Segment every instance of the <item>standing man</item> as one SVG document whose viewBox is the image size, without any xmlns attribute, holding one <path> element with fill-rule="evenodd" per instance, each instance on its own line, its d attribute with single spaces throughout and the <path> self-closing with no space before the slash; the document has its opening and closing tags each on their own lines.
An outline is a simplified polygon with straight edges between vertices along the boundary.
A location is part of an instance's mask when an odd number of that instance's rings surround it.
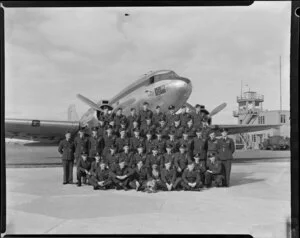
<svg viewBox="0 0 300 238">
<path fill-rule="evenodd" d="M 134 155 L 131 151 L 130 153 L 129 147 L 129 143 L 125 143 L 123 147 L 123 152 L 118 154 L 117 159 L 118 157 L 118 163 L 120 160 L 124 160 L 129 167 L 132 168 L 133 161 L 133 157 Z"/>
<path fill-rule="evenodd" d="M 103 138 L 104 140 L 104 147 L 102 155 L 105 157 L 109 152 L 110 146 L 114 144 L 115 144 L 116 140 L 116 136 L 113 133 L 112 127 L 109 125 L 108 127 L 107 125 L 106 133 Z"/>
<path fill-rule="evenodd" d="M 123 150 L 123 148 L 125 144 L 129 144 L 129 139 L 126 134 L 126 130 L 123 128 L 121 128 L 119 129 L 120 137 L 116 138 L 116 140 L 115 144 L 117 148 L 117 153 L 121 153 Z"/>
<path fill-rule="evenodd" d="M 137 146 L 137 153 L 134 154 L 131 166 L 131 168 L 135 168 L 137 165 L 139 161 L 143 161 L 144 166 L 145 165 L 147 161 L 147 155 L 148 154 L 144 153 L 144 146 L 145 145 L 141 144 Z"/>
<path fill-rule="evenodd" d="M 220 159 L 222 163 L 225 173 L 225 186 L 228 187 L 229 187 L 230 183 L 231 163 L 232 165 L 233 154 L 235 151 L 235 146 L 233 140 L 227 136 L 228 134 L 228 130 L 225 128 L 224 127 L 221 131 L 222 135 L 222 138 L 218 140 L 217 147 L 217 152 Z"/>
<path fill-rule="evenodd" d="M 175 139 L 180 139 L 182 138 L 182 134 L 184 130 L 184 127 L 181 126 L 180 116 L 179 115 L 175 115 L 174 119 L 173 117 L 174 122 L 172 126 L 171 124 L 169 127 L 169 131 L 174 131 L 175 133 Z"/>
<path fill-rule="evenodd" d="M 146 133 L 145 148 L 147 154 L 151 154 L 153 146 L 154 146 L 154 141 L 152 137 L 154 136 L 152 134 L 154 133 L 150 130 L 149 129 Z"/>
<path fill-rule="evenodd" d="M 188 121 L 190 117 L 190 114 L 186 112 L 186 105 L 183 105 L 181 108 L 180 118 L 181 124 L 181 125 L 185 127 L 186 126 Z"/>
<path fill-rule="evenodd" d="M 146 118 L 148 117 L 152 119 L 153 113 L 150 109 L 148 109 L 149 104 L 148 102 L 144 102 L 143 104 L 143 108 L 140 112 L 141 127 L 142 126 L 144 125 L 142 124 L 146 124 Z"/>
<path fill-rule="evenodd" d="M 207 153 L 207 157 L 211 157 L 211 155 L 216 155 L 217 153 L 217 148 L 218 150 L 217 146 L 218 142 L 215 136 L 215 133 L 212 129 L 209 133 L 209 137 L 205 142 L 204 149 Z"/>
<path fill-rule="evenodd" d="M 175 106 L 173 105 L 171 105 L 168 107 L 169 111 L 166 115 L 167 120 L 167 124 L 169 127 L 173 125 L 174 123 L 175 115 L 176 117 L 175 110 Z"/>
<path fill-rule="evenodd" d="M 175 155 L 172 150 L 173 149 L 173 145 L 171 144 L 167 144 L 166 146 L 166 150 L 167 152 L 163 154 L 162 159 L 164 165 L 167 161 L 170 161 L 173 167 L 174 163 L 175 157 Z"/>
<path fill-rule="evenodd" d="M 202 130 L 199 128 L 197 128 L 196 131 L 196 137 L 193 138 L 193 155 L 200 154 L 200 159 L 202 160 L 206 160 L 206 152 L 204 148 L 205 143 L 205 139 L 202 136 Z"/>
<path fill-rule="evenodd" d="M 193 124 L 193 118 L 189 115 L 188 114 L 186 121 L 187 119 L 187 123 L 185 127 L 185 130 L 187 130 L 189 135 L 189 138 L 194 138 L 195 136 L 195 132 L 196 130 Z"/>
<path fill-rule="evenodd" d="M 197 128 L 202 128 L 202 118 L 201 109 L 201 105 L 197 104 L 195 106 L 195 112 L 193 113 L 192 114 L 194 122 L 194 127 Z"/>
<path fill-rule="evenodd" d="M 123 109 L 121 107 L 117 109 L 116 114 L 114 117 L 114 123 L 116 127 L 117 132 L 118 131 L 120 127 L 121 121 L 127 118 L 123 115 Z"/>
<path fill-rule="evenodd" d="M 75 147 L 74 143 L 71 139 L 71 132 L 67 131 L 65 134 L 65 139 L 63 140 L 59 143 L 58 152 L 62 155 L 63 175 L 63 184 L 73 184 L 73 171 L 74 157 Z"/>
<path fill-rule="evenodd" d="M 183 172 L 186 168 L 189 160 L 192 160 L 186 151 L 186 146 L 183 144 L 182 144 L 179 149 L 180 151 L 175 154 L 174 165 L 177 172 L 177 177 L 181 177 Z"/>
<path fill-rule="evenodd" d="M 99 137 L 103 137 L 104 136 L 106 131 L 104 130 L 106 130 L 106 126 L 104 117 L 101 115 L 100 116 L 98 119 L 99 124 L 98 127 L 98 135 Z"/>
<path fill-rule="evenodd" d="M 130 114 L 127 118 L 129 130 L 131 130 L 131 129 L 133 126 L 133 121 L 137 121 L 139 124 L 140 120 L 140 116 L 136 113 L 136 109 L 135 108 L 131 108 L 130 113 Z"/>
<path fill-rule="evenodd" d="M 151 117 L 147 117 L 145 118 L 146 122 L 146 123 L 143 124 L 140 129 L 141 131 L 141 136 L 146 137 L 146 135 L 147 131 L 151 130 L 155 130 L 156 126 L 152 123 L 152 119 Z"/>
<path fill-rule="evenodd" d="M 75 153 L 75 164 L 76 162 L 77 164 L 81 157 L 81 153 L 88 150 L 88 139 L 85 135 L 84 129 L 81 128 L 78 133 L 78 136 L 74 139 Z"/>
<path fill-rule="evenodd" d="M 146 166 L 146 167 L 150 169 L 151 167 L 152 169 L 152 165 L 155 164 L 158 166 L 158 170 L 160 170 L 163 166 L 162 160 L 162 156 L 158 154 L 158 146 L 153 146 L 152 149 L 152 154 L 147 155 Z"/>
<path fill-rule="evenodd" d="M 160 130 L 162 131 L 162 135 L 163 139 L 168 139 L 169 127 L 167 125 L 166 121 L 165 116 L 163 116 L 159 119 L 159 123 L 157 128 L 156 129 L 156 130 Z"/>
<path fill-rule="evenodd" d="M 103 148 L 104 148 L 104 144 L 103 137 L 98 136 L 98 131 L 96 127 L 92 128 L 92 134 L 89 139 L 88 144 L 89 157 L 92 158 L 94 158 L 96 154 L 97 153 L 102 154 Z"/>
<path fill-rule="evenodd" d="M 155 111 L 155 113 L 153 113 L 153 117 L 152 119 L 153 123 L 156 127 L 159 126 L 159 122 L 160 120 L 164 115 L 165 114 L 161 112 L 161 107 L 158 105 L 157 104 Z"/>
<path fill-rule="evenodd" d="M 172 152 L 174 153 L 178 152 L 179 148 L 179 142 L 176 138 L 175 140 L 175 132 L 176 131 L 173 130 L 169 131 L 169 138 L 166 142 L 166 145 L 171 145 L 172 147 Z"/>
<path fill-rule="evenodd" d="M 165 147 L 166 143 L 165 139 L 163 139 L 162 135 L 162 131 L 158 129 L 156 132 L 156 137 L 157 137 L 154 141 L 154 146 L 157 146 L 158 148 L 158 152 L 160 155 L 164 153 L 165 153 Z"/>
<path fill-rule="evenodd" d="M 130 149 L 134 152 L 136 152 L 137 148 L 140 144 L 143 144 L 144 149 L 145 147 L 145 143 L 144 138 L 140 136 L 140 131 L 137 127 L 134 132 L 134 137 L 130 138 Z"/>
<path fill-rule="evenodd" d="M 182 144 L 186 146 L 186 150 L 190 157 L 192 157 L 193 145 L 193 139 L 189 138 L 189 132 L 186 128 L 183 133 L 183 138 L 180 139 L 179 142 L 182 146 Z"/>
</svg>

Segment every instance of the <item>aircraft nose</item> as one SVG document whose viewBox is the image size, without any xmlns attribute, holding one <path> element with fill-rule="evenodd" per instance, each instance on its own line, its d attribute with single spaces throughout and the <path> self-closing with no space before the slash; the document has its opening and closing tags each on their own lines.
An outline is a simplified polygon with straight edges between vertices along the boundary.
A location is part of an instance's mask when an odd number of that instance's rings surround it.
<svg viewBox="0 0 300 238">
<path fill-rule="evenodd" d="M 184 96 L 187 98 L 189 98 L 190 94 L 191 96 L 192 89 L 192 85 L 191 80 L 190 80 L 187 78 L 182 77 L 180 78 L 184 83 L 185 81 L 185 92 Z"/>
</svg>

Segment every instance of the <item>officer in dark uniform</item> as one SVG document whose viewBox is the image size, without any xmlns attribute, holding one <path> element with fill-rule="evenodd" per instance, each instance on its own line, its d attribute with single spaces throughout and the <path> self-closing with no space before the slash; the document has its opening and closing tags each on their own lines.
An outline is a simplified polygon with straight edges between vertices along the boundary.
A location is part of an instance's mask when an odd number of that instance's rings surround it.
<svg viewBox="0 0 300 238">
<path fill-rule="evenodd" d="M 100 153 L 98 153 L 95 155 L 95 159 L 96 160 L 92 161 L 90 171 L 89 170 L 90 174 L 88 177 L 89 181 L 89 182 L 94 179 L 95 179 L 97 167 L 98 169 L 100 166 L 100 161 L 101 157 Z"/>
<path fill-rule="evenodd" d="M 176 131 L 173 130 L 169 131 L 169 138 L 166 142 L 166 145 L 171 145 L 172 147 L 172 152 L 175 153 L 179 151 L 179 142 L 175 137 L 175 132 Z"/>
<path fill-rule="evenodd" d="M 174 167 L 172 167 L 172 164 L 171 160 L 165 160 L 164 167 L 161 172 L 162 190 L 167 191 L 176 190 L 178 186 L 178 185 L 181 181 L 181 177 L 177 178 L 176 173 L 176 171 Z"/>
<path fill-rule="evenodd" d="M 104 149 L 102 154 L 105 158 L 107 154 L 108 153 L 109 153 L 110 146 L 116 142 L 116 137 L 113 133 L 112 127 L 111 126 L 107 126 L 106 133 L 103 138 L 104 140 Z"/>
<path fill-rule="evenodd" d="M 152 118 L 153 124 L 157 127 L 159 126 L 159 122 L 162 117 L 164 117 L 164 113 L 162 111 L 161 113 L 161 108 L 158 104 L 156 107 L 155 113 L 153 113 L 153 117 Z"/>
<path fill-rule="evenodd" d="M 146 124 L 146 118 L 151 118 L 152 120 L 153 113 L 152 111 L 148 109 L 149 104 L 148 102 L 144 102 L 143 104 L 143 108 L 144 109 L 140 110 L 140 112 L 139 116 L 140 114 L 141 126 L 143 126 L 143 124 Z"/>
<path fill-rule="evenodd" d="M 75 147 L 74 143 L 71 139 L 71 134 L 68 130 L 65 134 L 65 139 L 59 142 L 58 151 L 62 156 L 63 176 L 63 184 L 72 184 L 73 182 L 73 171 L 74 157 Z"/>
<path fill-rule="evenodd" d="M 184 129 L 185 128 L 181 126 L 180 117 L 179 115 L 175 115 L 174 120 L 174 125 L 173 125 L 169 127 L 169 131 L 174 131 L 175 133 L 175 139 L 180 139 L 182 138 L 182 134 Z"/>
<path fill-rule="evenodd" d="M 215 136 L 215 131 L 211 130 L 209 133 L 209 137 L 210 138 L 206 139 L 204 146 L 204 149 L 207 153 L 207 157 L 209 157 L 211 153 L 212 154 L 217 154 L 217 146 L 218 142 Z"/>
<path fill-rule="evenodd" d="M 216 186 L 219 187 L 223 186 L 224 176 L 222 173 L 222 163 L 218 156 L 212 154 L 207 160 L 207 170 L 205 173 L 205 184 L 207 187 L 211 187 L 212 183 L 212 181 L 214 181 Z"/>
<path fill-rule="evenodd" d="M 106 131 L 106 125 L 104 117 L 101 115 L 100 116 L 98 120 L 99 123 L 98 128 L 98 135 L 99 137 L 103 137 L 105 135 Z"/>
<path fill-rule="evenodd" d="M 88 184 L 86 182 L 87 177 L 91 175 L 89 171 L 90 171 L 91 167 L 91 163 L 88 159 L 88 155 L 87 152 L 82 152 L 82 156 L 77 165 L 77 186 L 81 186 L 81 179 L 83 176 L 84 184 Z"/>
<path fill-rule="evenodd" d="M 173 145 L 169 143 L 169 145 L 167 142 L 166 146 L 166 150 L 167 152 L 163 154 L 162 159 L 163 163 L 161 164 L 165 164 L 167 162 L 165 161 L 170 161 L 173 167 L 174 163 L 175 157 L 175 154 L 173 152 Z"/>
<path fill-rule="evenodd" d="M 165 147 L 166 143 L 165 139 L 162 138 L 162 131 L 160 130 L 156 130 L 156 137 L 157 137 L 154 141 L 154 146 L 158 147 L 158 152 L 160 155 L 164 153 L 165 153 Z"/>
<path fill-rule="evenodd" d="M 160 170 L 162 166 L 163 168 L 162 157 L 162 156 L 158 154 L 158 146 L 153 146 L 152 149 L 152 154 L 147 155 L 146 166 L 146 167 L 151 168 L 153 164 L 157 164 L 159 170 Z"/>
<path fill-rule="evenodd" d="M 131 168 L 135 168 L 136 167 L 138 162 L 141 160 L 142 160 L 144 165 L 146 164 L 147 159 L 147 155 L 148 154 L 144 153 L 144 146 L 143 144 L 139 144 L 137 147 L 137 151 L 134 155 L 133 157 L 132 164 Z"/>
<path fill-rule="evenodd" d="M 129 130 L 131 130 L 131 129 L 133 126 L 133 121 L 136 121 L 138 124 L 140 121 L 140 116 L 136 113 L 136 109 L 135 108 L 131 108 L 130 113 L 130 114 L 127 118 Z"/>
<path fill-rule="evenodd" d="M 177 177 L 181 177 L 184 170 L 187 166 L 189 160 L 191 160 L 191 158 L 187 152 L 186 151 L 186 146 L 185 144 L 181 144 L 179 148 L 179 152 L 176 153 L 175 156 L 174 162 L 175 168 L 177 172 Z"/>
<path fill-rule="evenodd" d="M 124 160 L 129 167 L 132 168 L 133 160 L 134 153 L 130 151 L 129 143 L 125 143 L 123 147 L 123 152 L 118 154 L 117 159 L 118 157 L 118 164 L 120 160 Z"/>
<path fill-rule="evenodd" d="M 128 138 L 126 134 L 126 130 L 123 128 L 121 128 L 119 129 L 120 137 L 116 138 L 116 140 L 115 144 L 117 148 L 117 153 L 121 153 L 123 150 L 123 148 L 125 144 L 129 144 L 130 138 Z"/>
<path fill-rule="evenodd" d="M 110 118 L 110 114 L 108 112 L 108 107 L 106 106 L 103 107 L 103 112 L 100 114 L 102 118 L 103 118 L 106 125 L 109 123 Z"/>
<path fill-rule="evenodd" d="M 209 135 L 209 134 L 211 131 L 211 130 L 207 122 L 202 122 L 202 136 L 204 139 L 208 139 Z"/>
<path fill-rule="evenodd" d="M 104 142 L 103 137 L 98 136 L 98 131 L 96 127 L 95 127 L 93 128 L 92 129 L 92 134 L 89 139 L 88 141 L 88 145 L 89 157 L 91 158 L 95 157 L 96 153 L 98 153 L 102 154 L 102 152 L 104 148 Z"/>
<path fill-rule="evenodd" d="M 118 160 L 119 160 L 119 156 L 116 152 L 117 149 L 115 145 L 113 143 L 110 147 L 110 153 L 107 153 L 106 157 L 105 158 L 106 164 L 107 162 L 108 167 L 110 170 L 116 165 Z"/>
<path fill-rule="evenodd" d="M 182 137 L 179 141 L 179 145 L 180 144 L 182 145 L 183 143 L 186 147 L 186 150 L 190 157 L 192 157 L 193 145 L 193 139 L 191 138 L 189 138 L 189 132 L 186 128 L 183 133 L 183 139 Z"/>
<path fill-rule="evenodd" d="M 182 177 L 181 186 L 182 186 L 184 190 L 195 191 L 200 191 L 200 189 L 203 185 L 201 182 L 200 176 L 198 172 L 194 169 L 195 167 L 194 163 L 193 161 L 189 161 L 188 164 L 188 166 L 184 171 L 182 175 Z"/>
<path fill-rule="evenodd" d="M 163 188 L 163 184 L 161 178 L 161 172 L 159 168 L 159 165 L 154 162 L 151 167 L 148 171 L 147 179 L 148 183 L 150 182 L 154 183 L 154 187 L 153 185 L 152 190 L 153 188 L 152 192 L 156 192 L 158 190 L 162 190 Z M 149 193 L 149 190 L 148 191 Z"/>
<path fill-rule="evenodd" d="M 195 166 L 195 170 L 199 173 L 202 184 L 204 184 L 205 180 L 206 164 L 206 160 L 202 159 L 201 160 L 201 156 L 200 154 L 196 154 L 194 157 L 194 161 L 193 161 Z"/>
<path fill-rule="evenodd" d="M 187 119 L 187 123 L 185 127 L 184 126 L 185 130 L 189 131 L 188 132 L 189 138 L 193 138 L 197 135 L 195 135 L 196 130 L 194 126 L 193 125 L 193 120 L 191 116 L 192 115 L 188 115 L 186 121 Z"/>
<path fill-rule="evenodd" d="M 98 166 L 95 172 L 95 176 L 91 177 L 90 180 L 91 185 L 94 187 L 94 190 L 99 190 L 97 189 L 104 190 L 108 189 L 112 187 L 112 182 L 109 176 L 110 175 L 109 170 L 108 168 L 107 170 L 107 165 L 103 159 L 99 161 L 99 168 Z"/>
<path fill-rule="evenodd" d="M 116 127 L 114 118 L 114 114 L 111 114 L 109 120 L 108 127 L 109 125 L 112 129 L 112 133 L 116 135 L 117 135 L 118 131 L 117 127 Z"/>
<path fill-rule="evenodd" d="M 144 165 L 142 160 L 139 160 L 136 167 L 133 170 L 133 179 L 130 183 L 129 181 L 129 186 L 137 191 L 144 191 L 146 187 L 147 178 L 148 174 L 148 168 L 145 166 Z"/>
<path fill-rule="evenodd" d="M 120 160 L 119 163 L 110 170 L 110 177 L 113 183 L 117 190 L 124 189 L 126 192 L 129 188 L 129 182 L 132 180 L 133 170 L 127 166 L 124 160 Z"/>
<path fill-rule="evenodd" d="M 201 128 L 197 128 L 196 131 L 196 137 L 193 138 L 193 155 L 200 154 L 201 160 L 206 160 L 206 156 L 207 154 L 204 148 L 205 148 L 205 140 L 202 136 L 202 132 Z"/>
<path fill-rule="evenodd" d="M 173 126 L 175 117 L 176 116 L 175 111 L 175 107 L 174 105 L 171 105 L 168 107 L 169 111 L 166 115 L 167 123 L 167 124 L 169 127 Z"/>
<path fill-rule="evenodd" d="M 230 183 L 231 163 L 232 165 L 233 154 L 235 151 L 235 146 L 233 140 L 227 136 L 228 132 L 229 131 L 225 128 L 224 127 L 221 131 L 222 135 L 222 138 L 219 139 L 217 145 L 217 152 L 220 159 L 222 163 L 224 169 L 225 175 L 225 186 L 229 187 Z"/>
<path fill-rule="evenodd" d="M 120 121 L 120 126 L 119 133 L 122 128 L 123 130 L 124 128 L 125 132 L 126 137 L 130 137 L 130 131 L 127 124 L 127 120 L 128 119 L 124 118 Z M 117 136 L 120 136 L 120 132 L 119 135 Z"/>
<path fill-rule="evenodd" d="M 194 127 L 197 128 L 202 128 L 202 118 L 201 109 L 201 105 L 197 104 L 195 106 L 195 111 L 196 112 L 192 113 L 194 123 Z"/>
<path fill-rule="evenodd" d="M 120 127 L 121 121 L 127 118 L 121 113 L 123 113 L 123 109 L 121 107 L 117 109 L 116 114 L 114 117 L 114 123 L 116 127 L 117 132 L 118 131 Z"/>
<path fill-rule="evenodd" d="M 140 131 L 139 129 L 135 129 L 134 133 L 134 137 L 130 138 L 130 149 L 135 152 L 137 149 L 138 145 L 143 144 L 144 149 L 145 147 L 145 142 L 144 138 L 140 136 Z"/>
<path fill-rule="evenodd" d="M 155 129 L 158 130 L 162 131 L 162 138 L 164 139 L 168 139 L 169 127 L 167 125 L 166 121 L 165 116 L 162 116 L 159 120 L 159 124 L 157 128 Z"/>
<path fill-rule="evenodd" d="M 130 138 L 134 137 L 134 132 L 136 129 L 140 130 L 139 123 L 137 119 L 134 119 L 132 123 L 133 123 L 132 126 L 132 128 L 131 126 L 129 132 L 129 136 Z"/>
<path fill-rule="evenodd" d="M 74 139 L 75 151 L 75 159 L 76 163 L 80 160 L 81 156 L 81 152 L 83 151 L 87 151 L 88 149 L 88 139 L 85 135 L 84 129 L 80 129 L 78 133 L 78 136 Z"/>
<path fill-rule="evenodd" d="M 183 105 L 181 108 L 180 118 L 181 124 L 184 128 L 187 124 L 187 121 L 191 118 L 190 114 L 186 112 L 186 105 Z"/>
<path fill-rule="evenodd" d="M 145 118 L 146 122 L 146 123 L 143 124 L 140 129 L 141 131 L 141 135 L 142 137 L 146 137 L 146 135 L 147 131 L 151 130 L 154 131 L 156 127 L 152 122 L 152 121 L 151 117 L 147 117 Z"/>
<path fill-rule="evenodd" d="M 148 130 L 146 133 L 145 148 L 145 150 L 147 154 L 151 154 L 152 153 L 152 149 L 154 145 L 153 134 L 152 130 Z"/>
</svg>

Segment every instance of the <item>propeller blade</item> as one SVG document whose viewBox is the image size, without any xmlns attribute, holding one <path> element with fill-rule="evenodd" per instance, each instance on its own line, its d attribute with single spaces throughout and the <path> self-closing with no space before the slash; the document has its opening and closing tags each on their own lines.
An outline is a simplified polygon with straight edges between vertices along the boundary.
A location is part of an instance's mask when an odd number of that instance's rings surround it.
<svg viewBox="0 0 300 238">
<path fill-rule="evenodd" d="M 227 105 L 226 103 L 223 103 L 221 104 L 215 108 L 210 112 L 210 117 L 214 116 L 215 115 L 225 108 Z"/>
<path fill-rule="evenodd" d="M 78 98 L 83 102 L 91 107 L 95 110 L 103 112 L 103 109 L 102 109 L 95 103 L 89 99 L 85 97 L 80 94 L 77 94 L 77 98 Z"/>
</svg>

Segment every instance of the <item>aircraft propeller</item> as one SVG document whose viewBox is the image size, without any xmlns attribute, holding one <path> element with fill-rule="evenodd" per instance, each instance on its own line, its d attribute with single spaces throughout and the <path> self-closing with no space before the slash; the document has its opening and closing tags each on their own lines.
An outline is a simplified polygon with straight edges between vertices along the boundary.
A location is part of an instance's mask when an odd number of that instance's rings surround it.
<svg viewBox="0 0 300 238">
<path fill-rule="evenodd" d="M 75 95 L 78 97 L 76 98 L 78 98 L 86 104 L 93 108 L 95 110 L 103 112 L 104 110 L 99 107 L 101 106 L 99 106 L 95 103 L 89 99 L 85 97 L 80 94 Z"/>
<path fill-rule="evenodd" d="M 210 117 L 214 116 L 215 115 L 225 108 L 227 105 L 226 103 L 223 103 L 221 104 L 212 110 L 208 115 Z"/>
</svg>

